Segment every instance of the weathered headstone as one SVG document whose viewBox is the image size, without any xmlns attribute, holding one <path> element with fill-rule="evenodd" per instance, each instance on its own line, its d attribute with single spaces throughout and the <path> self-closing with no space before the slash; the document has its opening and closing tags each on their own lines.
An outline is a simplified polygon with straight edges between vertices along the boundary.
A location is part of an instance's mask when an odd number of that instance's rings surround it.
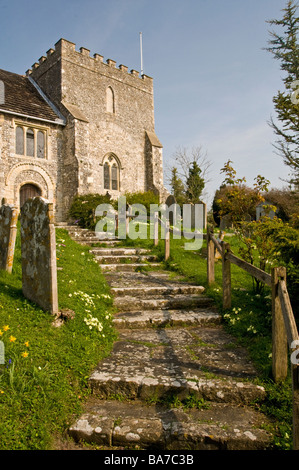
<svg viewBox="0 0 299 470">
<path fill-rule="evenodd" d="M 37 304 L 44 310 L 54 314 L 58 313 L 57 271 L 56 254 L 56 244 L 53 211 L 53 205 L 46 200 L 40 197 L 26 200 L 21 210 L 21 241 L 22 263 L 22 283 L 23 293 L 25 297 Z"/>
<path fill-rule="evenodd" d="M 7 272 L 11 273 L 12 271 L 14 255 L 15 244 L 17 229 L 17 224 L 18 212 L 17 208 L 7 204 L 2 199 L 2 205 L 0 208 L 0 269 L 6 270 Z"/>
<path fill-rule="evenodd" d="M 176 200 L 174 196 L 173 195 L 169 195 L 166 200 L 165 202 L 166 206 L 170 209 L 169 212 L 169 224 L 172 226 L 176 224 L 177 217 L 176 208 Z"/>
<path fill-rule="evenodd" d="M 231 228 L 233 224 L 232 221 L 231 215 L 230 214 L 226 214 L 221 218 L 220 225 L 220 230 L 222 231 Z"/>
<path fill-rule="evenodd" d="M 256 206 L 256 220 L 258 221 L 261 217 L 266 216 L 270 217 L 272 220 L 275 216 L 275 213 L 273 209 L 272 210 L 273 206 L 270 202 L 265 201 Z"/>
</svg>

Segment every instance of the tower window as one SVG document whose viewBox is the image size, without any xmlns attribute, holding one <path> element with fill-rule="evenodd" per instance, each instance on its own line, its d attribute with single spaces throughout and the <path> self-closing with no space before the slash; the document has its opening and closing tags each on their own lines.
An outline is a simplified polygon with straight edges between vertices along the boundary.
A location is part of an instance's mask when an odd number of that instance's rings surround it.
<svg viewBox="0 0 299 470">
<path fill-rule="evenodd" d="M 115 112 L 115 102 L 113 89 L 109 86 L 106 91 L 106 108 L 107 112 L 114 114 Z"/>
<path fill-rule="evenodd" d="M 111 171 L 111 189 L 114 190 L 118 190 L 118 168 L 115 162 L 112 166 Z"/>
<path fill-rule="evenodd" d="M 107 161 L 104 165 L 104 189 L 110 189 L 110 167 Z"/>
<path fill-rule="evenodd" d="M 104 162 L 103 168 L 104 168 L 103 172 L 104 180 L 104 189 L 118 191 L 120 187 L 120 168 L 118 159 L 113 154 L 109 154 L 109 155 L 105 157 Z"/>
</svg>

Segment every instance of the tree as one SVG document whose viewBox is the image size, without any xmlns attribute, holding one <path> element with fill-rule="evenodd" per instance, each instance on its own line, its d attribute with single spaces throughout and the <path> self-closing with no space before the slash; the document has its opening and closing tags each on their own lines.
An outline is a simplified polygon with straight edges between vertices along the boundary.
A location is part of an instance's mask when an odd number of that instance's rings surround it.
<svg viewBox="0 0 299 470">
<path fill-rule="evenodd" d="M 188 202 L 195 204 L 200 202 L 200 197 L 204 188 L 205 184 L 204 178 L 201 176 L 202 172 L 201 168 L 198 165 L 196 161 L 193 161 L 191 167 L 189 168 L 189 172 L 188 177 L 186 181 L 186 195 Z"/>
<path fill-rule="evenodd" d="M 179 189 L 180 199 L 185 203 L 193 202 L 198 203 L 201 196 L 203 197 L 203 192 L 205 185 L 208 181 L 208 174 L 211 163 L 207 158 L 206 154 L 203 151 L 201 146 L 197 146 L 190 150 L 186 148 L 178 147 L 172 157 L 175 163 L 169 170 L 168 166 L 168 176 L 170 172 L 171 177 L 167 177 L 173 192 L 174 190 L 174 186 Z M 184 193 L 184 197 L 182 197 L 182 190 Z M 183 191 L 182 184 L 184 188 Z"/>
<path fill-rule="evenodd" d="M 295 189 L 299 187 L 299 101 L 298 97 L 299 93 L 299 48 L 298 41 L 299 19 L 296 15 L 298 6 L 293 0 L 288 0 L 286 8 L 282 10 L 284 16 L 279 20 L 274 19 L 267 21 L 271 26 L 277 27 L 283 32 L 270 31 L 270 40 L 268 41 L 269 47 L 265 49 L 273 54 L 274 58 L 280 61 L 280 67 L 286 74 L 283 80 L 285 87 L 284 92 L 278 91 L 277 95 L 273 97 L 273 101 L 279 123 L 275 123 L 271 117 L 270 124 L 278 138 L 278 140 L 274 146 L 282 157 L 286 165 L 290 167 L 291 173 L 289 182 L 295 185 Z"/>
<path fill-rule="evenodd" d="M 249 188 L 244 184 L 246 181 L 245 177 L 239 178 L 236 177 L 236 171 L 232 165 L 232 161 L 228 160 L 220 171 L 225 174 L 225 178 L 221 186 L 220 191 L 216 192 L 213 207 L 217 207 L 220 217 L 227 214 L 230 214 L 232 223 L 235 227 L 241 225 L 246 219 L 248 215 L 252 214 L 258 204 L 264 201 L 263 193 L 268 191 L 268 186 L 270 182 L 259 174 L 255 179 L 254 188 Z"/>
<path fill-rule="evenodd" d="M 181 179 L 181 178 L 178 177 L 177 172 L 177 168 L 173 167 L 172 169 L 172 173 L 171 184 L 172 193 L 176 200 L 176 203 L 180 205 L 181 206 L 186 202 L 185 189 L 184 185 Z"/>
</svg>

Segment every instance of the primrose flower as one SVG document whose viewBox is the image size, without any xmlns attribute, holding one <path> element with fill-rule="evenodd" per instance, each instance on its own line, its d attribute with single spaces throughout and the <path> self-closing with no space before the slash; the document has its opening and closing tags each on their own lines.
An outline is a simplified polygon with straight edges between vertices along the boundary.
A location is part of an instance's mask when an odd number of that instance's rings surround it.
<svg viewBox="0 0 299 470">
<path fill-rule="evenodd" d="M 84 321 L 89 328 L 90 329 L 92 329 L 94 327 L 98 329 L 98 331 L 102 331 L 103 330 L 103 326 L 99 320 L 91 315 L 92 314 L 88 314 L 87 317 L 84 318 Z"/>
<path fill-rule="evenodd" d="M 3 328 L 4 332 L 5 331 L 9 330 L 9 326 L 7 325 L 6 324 Z"/>
<path fill-rule="evenodd" d="M 22 357 L 27 358 L 28 356 L 28 352 L 22 352 L 21 355 Z"/>
<path fill-rule="evenodd" d="M 16 337 L 15 337 L 11 335 L 9 339 L 10 342 L 15 342 L 16 341 Z"/>
<path fill-rule="evenodd" d="M 26 347 L 29 347 L 29 341 L 25 341 L 24 344 Z"/>
</svg>

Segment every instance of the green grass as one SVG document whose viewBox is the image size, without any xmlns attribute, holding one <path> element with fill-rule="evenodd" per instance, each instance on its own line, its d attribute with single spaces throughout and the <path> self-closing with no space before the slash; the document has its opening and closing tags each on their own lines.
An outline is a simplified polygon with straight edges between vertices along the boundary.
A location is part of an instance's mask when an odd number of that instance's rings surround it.
<svg viewBox="0 0 299 470">
<path fill-rule="evenodd" d="M 75 416 L 79 414 L 89 393 L 87 382 L 90 373 L 100 360 L 109 354 L 116 335 L 112 324 L 113 308 L 108 286 L 102 273 L 90 254 L 88 248 L 77 244 L 71 240 L 65 230 L 57 229 L 57 255 L 58 275 L 59 309 L 72 309 L 75 313 L 74 319 L 66 321 L 60 328 L 52 326 L 54 317 L 23 297 L 22 293 L 20 240 L 18 235 L 12 275 L 0 271 L 0 339 L 5 345 L 5 364 L 0 365 L 0 450 L 45 450 L 55 448 L 55 440 L 63 435 Z M 88 323 L 87 314 L 97 319 L 101 328 L 90 327 Z"/>
</svg>

